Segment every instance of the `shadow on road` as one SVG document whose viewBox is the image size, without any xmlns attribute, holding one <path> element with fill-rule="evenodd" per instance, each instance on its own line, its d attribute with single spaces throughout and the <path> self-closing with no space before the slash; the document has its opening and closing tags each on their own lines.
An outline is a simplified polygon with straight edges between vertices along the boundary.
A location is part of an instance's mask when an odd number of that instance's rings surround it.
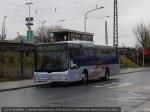
<svg viewBox="0 0 150 112">
<path fill-rule="evenodd" d="M 90 86 L 94 84 L 102 84 L 100 85 L 106 84 L 115 83 L 119 82 L 119 79 L 115 78 L 111 78 L 111 79 L 105 81 L 103 80 L 93 80 L 87 81 L 89 82 L 85 84 L 80 81 L 76 82 L 61 83 L 51 83 L 44 85 L 35 87 L 38 88 L 61 88 L 66 87 L 64 88 L 69 87 L 84 86 Z"/>
</svg>

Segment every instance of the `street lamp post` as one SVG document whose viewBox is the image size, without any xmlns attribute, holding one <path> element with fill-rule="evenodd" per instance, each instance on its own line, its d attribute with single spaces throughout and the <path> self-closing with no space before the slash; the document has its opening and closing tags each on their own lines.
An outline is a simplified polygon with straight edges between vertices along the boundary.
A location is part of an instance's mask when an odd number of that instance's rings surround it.
<svg viewBox="0 0 150 112">
<path fill-rule="evenodd" d="M 43 32 L 42 33 L 43 37 L 42 42 L 45 43 L 46 41 L 46 39 L 44 33 L 44 23 L 48 21 L 42 21 L 42 28 Z"/>
<path fill-rule="evenodd" d="M 2 29 L 2 39 L 3 41 L 6 37 L 5 24 L 5 23 L 7 16 L 4 16 L 3 24 Z"/>
<path fill-rule="evenodd" d="M 60 19 L 62 20 L 57 20 L 57 22 L 63 22 L 67 20 L 64 19 Z"/>
<path fill-rule="evenodd" d="M 30 5 L 34 4 L 31 2 L 29 2 L 24 5 L 27 5 L 29 6 L 29 23 L 30 21 Z"/>
<path fill-rule="evenodd" d="M 145 46 L 141 45 L 142 51 L 142 63 L 143 69 L 145 66 L 145 62 L 144 51 L 144 47 Z M 137 38 L 141 36 L 137 35 L 136 35 Z M 137 50 L 137 52 L 138 52 L 138 51 Z M 137 61 L 138 63 L 138 60 Z"/>
<path fill-rule="evenodd" d="M 61 19 L 56 21 L 61 24 L 59 25 L 62 26 L 63 26 L 63 23 L 67 21 L 65 19 Z"/>
<path fill-rule="evenodd" d="M 5 28 L 5 20 L 7 16 L 4 16 L 4 18 L 2 28 L 2 33 L 0 41 L 0 78 L 4 77 L 3 76 L 3 46 L 2 43 L 3 45 L 3 41 L 6 37 Z"/>
<path fill-rule="evenodd" d="M 48 21 L 42 21 L 42 28 L 44 28 L 44 23 Z"/>
<path fill-rule="evenodd" d="M 142 47 L 143 53 L 143 69 L 145 65 L 145 61 L 144 52 L 144 47 Z"/>
<path fill-rule="evenodd" d="M 105 45 L 108 45 L 108 34 L 107 25 L 107 21 L 105 21 Z"/>
<path fill-rule="evenodd" d="M 139 45 L 137 43 L 135 47 L 137 52 L 136 55 L 136 62 L 138 66 L 139 64 Z"/>
<path fill-rule="evenodd" d="M 84 18 L 84 30 L 86 33 L 86 22 L 87 16 L 89 13 L 99 9 L 105 8 L 103 7 L 99 7 L 97 8 L 96 6 L 96 8 L 86 12 Z"/>
<path fill-rule="evenodd" d="M 137 50 L 137 66 L 139 62 L 138 61 L 138 57 L 139 59 L 138 55 L 139 55 L 138 51 L 138 47 Z"/>
</svg>

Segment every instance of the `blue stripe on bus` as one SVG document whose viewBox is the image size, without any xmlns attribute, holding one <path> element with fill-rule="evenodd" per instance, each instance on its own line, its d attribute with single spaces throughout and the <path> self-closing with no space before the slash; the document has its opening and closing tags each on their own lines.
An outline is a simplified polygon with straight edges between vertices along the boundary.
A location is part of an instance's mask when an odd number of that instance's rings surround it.
<svg viewBox="0 0 150 112">
<path fill-rule="evenodd" d="M 95 55 L 91 56 L 91 55 L 87 56 L 83 56 L 73 57 L 71 59 L 77 62 L 82 61 L 94 61 L 98 60 L 98 57 Z M 118 58 L 114 55 L 103 55 L 101 58 L 102 62 L 115 62 L 117 59 Z"/>
</svg>

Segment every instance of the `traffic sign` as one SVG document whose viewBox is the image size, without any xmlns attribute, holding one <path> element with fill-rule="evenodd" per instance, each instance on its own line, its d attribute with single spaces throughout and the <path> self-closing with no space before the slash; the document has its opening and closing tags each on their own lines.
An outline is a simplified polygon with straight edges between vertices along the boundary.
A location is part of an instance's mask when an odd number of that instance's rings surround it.
<svg viewBox="0 0 150 112">
<path fill-rule="evenodd" d="M 25 20 L 31 22 L 35 19 L 32 17 L 31 16 L 29 20 L 29 17 L 25 18 Z"/>
<path fill-rule="evenodd" d="M 26 25 L 28 26 L 35 25 L 33 23 L 29 22 L 27 22 Z"/>
</svg>

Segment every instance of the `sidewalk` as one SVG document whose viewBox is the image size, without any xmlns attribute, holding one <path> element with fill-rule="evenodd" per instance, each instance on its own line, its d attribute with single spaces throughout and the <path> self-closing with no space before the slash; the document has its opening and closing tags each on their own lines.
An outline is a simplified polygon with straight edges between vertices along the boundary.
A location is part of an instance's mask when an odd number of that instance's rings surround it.
<svg viewBox="0 0 150 112">
<path fill-rule="evenodd" d="M 4 82 L 0 82 L 0 92 L 5 91 L 13 90 L 25 88 L 29 88 L 32 87 L 45 85 L 47 83 L 36 83 L 31 79 L 32 80 L 28 80 L 14 81 Z"/>
<path fill-rule="evenodd" d="M 121 69 L 120 74 L 124 74 L 136 72 L 143 71 L 150 70 L 150 67 L 146 67 L 144 68 L 133 68 Z"/>
<path fill-rule="evenodd" d="M 18 89 L 27 88 L 38 86 L 46 85 L 48 83 L 37 83 L 36 81 L 36 83 L 32 80 L 23 80 L 19 81 L 15 81 L 5 82 L 0 82 L 0 92 L 5 91 L 14 90 Z M 150 67 L 146 68 L 133 68 L 125 69 L 121 69 L 120 74 L 124 74 L 136 72 L 150 70 Z"/>
</svg>

